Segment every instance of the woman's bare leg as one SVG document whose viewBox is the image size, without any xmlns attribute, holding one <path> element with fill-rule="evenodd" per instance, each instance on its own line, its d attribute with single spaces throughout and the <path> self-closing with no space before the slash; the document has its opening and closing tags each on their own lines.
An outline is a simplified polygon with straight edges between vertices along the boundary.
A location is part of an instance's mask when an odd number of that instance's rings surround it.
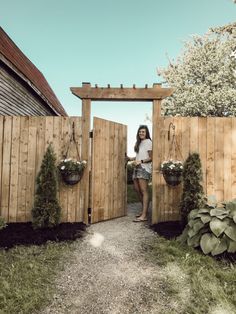
<svg viewBox="0 0 236 314">
<path fill-rule="evenodd" d="M 139 179 L 133 179 L 134 187 L 135 190 L 138 196 L 141 203 L 142 205 L 143 203 L 143 197 L 140 186 L 139 185 Z"/>
<path fill-rule="evenodd" d="M 147 217 L 148 208 L 149 204 L 149 200 L 148 187 L 148 180 L 142 179 L 138 179 L 139 183 L 139 187 L 140 187 L 143 198 L 143 208 L 142 215 L 138 218 L 142 219 L 146 219 Z"/>
</svg>

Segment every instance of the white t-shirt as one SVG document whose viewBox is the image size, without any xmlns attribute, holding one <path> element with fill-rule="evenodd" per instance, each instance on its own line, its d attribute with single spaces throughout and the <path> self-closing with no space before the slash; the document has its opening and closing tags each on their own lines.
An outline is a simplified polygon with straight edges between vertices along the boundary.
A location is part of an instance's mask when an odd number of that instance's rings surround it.
<svg viewBox="0 0 236 314">
<path fill-rule="evenodd" d="M 143 140 L 142 140 L 139 146 L 139 151 L 140 152 L 136 153 L 136 161 L 142 161 L 140 160 L 148 159 L 149 157 L 148 151 L 152 151 L 152 141 L 149 139 L 145 139 Z M 151 173 L 152 171 L 152 163 L 150 162 L 148 163 L 141 163 L 141 165 L 147 172 Z"/>
</svg>

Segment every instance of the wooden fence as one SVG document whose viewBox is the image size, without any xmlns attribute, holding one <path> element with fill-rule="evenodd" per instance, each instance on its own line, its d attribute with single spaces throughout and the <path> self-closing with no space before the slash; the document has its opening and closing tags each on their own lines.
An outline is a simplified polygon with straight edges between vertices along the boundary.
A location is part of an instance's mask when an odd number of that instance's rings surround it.
<svg viewBox="0 0 236 314">
<path fill-rule="evenodd" d="M 0 214 L 8 222 L 23 222 L 31 220 L 31 211 L 34 201 L 35 183 L 36 177 L 40 167 L 43 156 L 49 144 L 52 143 L 58 161 L 62 158 L 70 139 L 72 128 L 72 123 L 75 122 L 75 138 L 78 144 L 79 151 L 81 151 L 82 127 L 81 117 L 36 117 L 0 116 Z M 84 197 L 88 193 L 84 193 L 87 186 L 83 178 L 80 183 L 72 187 L 66 186 L 61 182 L 58 189 L 58 195 L 62 211 L 62 222 L 70 222 L 83 221 Z M 72 145 L 69 153 L 71 157 L 76 157 L 76 149 Z"/>
<path fill-rule="evenodd" d="M 176 220 L 180 219 L 179 205 L 182 189 L 182 185 L 175 187 L 171 187 L 167 186 L 160 171 L 160 163 L 168 157 L 170 142 L 168 139 L 168 129 L 171 122 L 176 126 L 176 134 L 184 161 L 190 152 L 197 152 L 200 154 L 203 171 L 203 185 L 206 195 L 215 195 L 218 201 L 229 200 L 236 197 L 236 118 L 221 118 L 209 117 L 205 118 L 191 117 L 178 117 L 172 118 L 158 117 L 156 114 L 153 126 L 153 201 L 152 223 Z"/>
</svg>

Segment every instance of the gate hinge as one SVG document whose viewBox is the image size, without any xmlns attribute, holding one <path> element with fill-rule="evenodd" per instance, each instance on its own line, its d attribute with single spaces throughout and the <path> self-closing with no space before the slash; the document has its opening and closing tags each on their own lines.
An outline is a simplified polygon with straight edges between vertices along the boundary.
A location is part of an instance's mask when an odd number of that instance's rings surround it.
<svg viewBox="0 0 236 314">
<path fill-rule="evenodd" d="M 90 131 L 89 133 L 89 137 L 92 138 L 93 138 L 93 131 Z"/>
<path fill-rule="evenodd" d="M 91 217 L 92 209 L 90 208 L 88 208 L 88 223 L 91 224 Z"/>
</svg>

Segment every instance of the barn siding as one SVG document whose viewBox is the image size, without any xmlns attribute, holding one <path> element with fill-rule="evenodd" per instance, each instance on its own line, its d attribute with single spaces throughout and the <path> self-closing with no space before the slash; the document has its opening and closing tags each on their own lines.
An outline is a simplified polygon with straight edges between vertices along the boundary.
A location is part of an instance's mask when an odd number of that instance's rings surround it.
<svg viewBox="0 0 236 314">
<path fill-rule="evenodd" d="M 12 70 L 7 70 L 4 65 L 0 62 L 0 115 L 2 115 L 39 116 L 56 115 L 50 108 L 46 107 L 46 105 L 33 91 L 33 90 L 26 86 L 26 84 L 15 75 Z"/>
</svg>

